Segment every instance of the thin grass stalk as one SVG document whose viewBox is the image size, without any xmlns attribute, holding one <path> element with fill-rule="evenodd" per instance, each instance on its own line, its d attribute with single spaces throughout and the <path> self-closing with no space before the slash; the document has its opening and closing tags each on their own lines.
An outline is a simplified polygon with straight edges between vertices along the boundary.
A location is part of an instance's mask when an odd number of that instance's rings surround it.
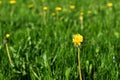
<svg viewBox="0 0 120 80">
<path fill-rule="evenodd" d="M 41 80 L 32 68 L 31 69 L 31 70 L 35 77 L 39 80 Z"/>
</svg>

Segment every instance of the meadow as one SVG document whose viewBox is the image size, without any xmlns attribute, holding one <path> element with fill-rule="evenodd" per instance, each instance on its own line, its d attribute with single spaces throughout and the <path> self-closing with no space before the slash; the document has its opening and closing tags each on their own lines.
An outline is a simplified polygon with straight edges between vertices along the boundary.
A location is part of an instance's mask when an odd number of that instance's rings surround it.
<svg viewBox="0 0 120 80">
<path fill-rule="evenodd" d="M 120 0 L 0 0 L 0 80 L 79 80 L 78 65 L 77 52 L 77 48 L 72 41 L 73 35 L 76 34 L 81 34 L 83 37 L 83 41 L 81 44 L 80 53 L 81 71 L 83 80 L 120 80 Z"/>
</svg>

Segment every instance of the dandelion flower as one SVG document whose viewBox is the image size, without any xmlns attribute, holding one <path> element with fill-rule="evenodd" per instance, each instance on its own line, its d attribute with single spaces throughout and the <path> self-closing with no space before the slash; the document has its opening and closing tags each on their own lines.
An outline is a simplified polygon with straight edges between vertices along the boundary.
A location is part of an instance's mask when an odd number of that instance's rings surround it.
<svg viewBox="0 0 120 80">
<path fill-rule="evenodd" d="M 93 12 L 89 10 L 88 11 L 87 13 L 90 14 Z"/>
<path fill-rule="evenodd" d="M 54 16 L 57 14 L 53 13 L 50 15 Z"/>
<path fill-rule="evenodd" d="M 33 8 L 34 6 L 34 4 L 30 4 L 29 6 L 28 4 L 28 8 Z"/>
<path fill-rule="evenodd" d="M 9 4 L 10 3 L 12 5 L 16 3 L 16 0 L 10 0 Z"/>
<path fill-rule="evenodd" d="M 80 21 L 83 21 L 83 16 L 81 14 L 80 19 Z"/>
<path fill-rule="evenodd" d="M 41 0 L 43 4 L 45 1 L 45 0 Z"/>
<path fill-rule="evenodd" d="M 74 36 L 73 34 L 73 40 L 72 40 L 75 45 L 80 46 L 81 44 L 82 41 L 83 43 L 83 36 L 79 34 L 75 34 Z"/>
<path fill-rule="evenodd" d="M 108 8 L 109 7 L 112 7 L 113 5 L 113 3 L 107 3 Z"/>
<path fill-rule="evenodd" d="M 5 38 L 6 36 L 7 40 L 10 36 L 10 34 L 6 34 Z"/>
<path fill-rule="evenodd" d="M 70 9 L 72 10 L 75 9 L 75 5 L 70 5 Z"/>
<path fill-rule="evenodd" d="M 82 10 L 80 13 L 81 16 L 85 14 L 84 13 Z"/>
<path fill-rule="evenodd" d="M 55 10 L 57 11 L 61 11 L 63 9 L 60 7 L 56 7 Z"/>
<path fill-rule="evenodd" d="M 0 4 L 2 4 L 2 1 L 0 1 Z"/>
<path fill-rule="evenodd" d="M 43 9 L 45 11 L 49 10 L 48 9 L 48 7 L 44 6 Z"/>
</svg>

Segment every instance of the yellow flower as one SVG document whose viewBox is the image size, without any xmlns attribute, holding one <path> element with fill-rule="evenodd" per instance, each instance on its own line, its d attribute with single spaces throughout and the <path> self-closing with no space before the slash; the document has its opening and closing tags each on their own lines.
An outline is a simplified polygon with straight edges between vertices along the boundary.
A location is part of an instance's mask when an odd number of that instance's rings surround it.
<svg viewBox="0 0 120 80">
<path fill-rule="evenodd" d="M 28 4 L 28 8 L 33 8 L 34 6 L 34 4 L 30 4 L 29 6 Z"/>
<path fill-rule="evenodd" d="M 83 16 L 81 14 L 80 19 L 82 22 L 83 20 Z"/>
<path fill-rule="evenodd" d="M 87 13 L 90 14 L 93 12 L 89 10 L 88 11 Z"/>
<path fill-rule="evenodd" d="M 81 44 L 82 41 L 83 43 L 83 36 L 79 34 L 75 34 L 74 36 L 73 34 L 73 42 L 75 45 L 80 46 Z"/>
<path fill-rule="evenodd" d="M 57 14 L 53 13 L 50 15 L 54 16 Z"/>
<path fill-rule="evenodd" d="M 113 5 L 113 3 L 107 3 L 108 8 L 109 7 L 112 7 Z"/>
<path fill-rule="evenodd" d="M 56 7 L 55 10 L 57 11 L 61 11 L 63 9 L 60 7 Z"/>
<path fill-rule="evenodd" d="M 81 16 L 85 14 L 84 13 L 82 10 L 80 13 Z"/>
<path fill-rule="evenodd" d="M 71 10 L 75 9 L 75 5 L 70 5 L 70 9 L 73 9 Z"/>
<path fill-rule="evenodd" d="M 0 1 L 0 4 L 2 4 L 2 1 Z"/>
<path fill-rule="evenodd" d="M 48 7 L 44 6 L 43 9 L 45 11 L 49 10 L 48 9 Z"/>
<path fill-rule="evenodd" d="M 9 4 L 10 3 L 11 4 L 15 4 L 16 2 L 16 0 L 10 0 Z"/>
<path fill-rule="evenodd" d="M 10 36 L 10 34 L 6 34 L 6 35 L 7 40 Z"/>
<path fill-rule="evenodd" d="M 40 0 L 44 3 L 46 1 L 44 0 Z"/>
</svg>

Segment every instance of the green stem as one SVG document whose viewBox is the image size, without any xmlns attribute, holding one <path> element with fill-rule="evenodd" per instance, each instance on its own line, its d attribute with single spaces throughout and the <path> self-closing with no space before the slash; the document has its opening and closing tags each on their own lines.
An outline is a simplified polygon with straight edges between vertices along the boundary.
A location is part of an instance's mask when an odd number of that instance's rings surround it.
<svg viewBox="0 0 120 80">
<path fill-rule="evenodd" d="M 43 11 L 43 22 L 45 26 L 46 24 L 46 11 Z"/>
<path fill-rule="evenodd" d="M 6 49 L 9 60 L 10 64 L 13 65 L 13 64 L 9 51 L 7 41 L 6 43 Z"/>
<path fill-rule="evenodd" d="M 80 80 L 82 80 L 81 68 L 80 63 L 80 48 L 78 46 L 78 67 Z"/>
</svg>

